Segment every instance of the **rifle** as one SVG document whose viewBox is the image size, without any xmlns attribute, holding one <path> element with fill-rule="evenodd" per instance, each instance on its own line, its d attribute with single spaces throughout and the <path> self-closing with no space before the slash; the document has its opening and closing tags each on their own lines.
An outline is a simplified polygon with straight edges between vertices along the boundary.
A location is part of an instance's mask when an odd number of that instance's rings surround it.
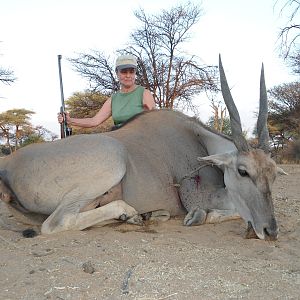
<svg viewBox="0 0 300 300">
<path fill-rule="evenodd" d="M 66 137 L 72 135 L 72 128 L 69 128 L 67 124 L 65 112 L 64 94 L 63 89 L 62 75 L 61 68 L 61 61 L 62 55 L 58 55 L 58 61 L 59 75 L 60 85 L 61 99 L 61 103 L 60 112 L 64 118 L 64 120 L 61 124 L 61 139 Z"/>
</svg>

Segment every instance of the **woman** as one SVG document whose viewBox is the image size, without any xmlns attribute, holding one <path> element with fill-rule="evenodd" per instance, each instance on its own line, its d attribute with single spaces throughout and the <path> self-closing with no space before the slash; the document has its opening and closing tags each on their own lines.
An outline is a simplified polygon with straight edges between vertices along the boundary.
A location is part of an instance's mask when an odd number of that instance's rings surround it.
<svg viewBox="0 0 300 300">
<path fill-rule="evenodd" d="M 154 99 L 150 91 L 141 86 L 136 85 L 135 82 L 137 63 L 136 58 L 130 55 L 124 55 L 117 58 L 116 63 L 116 71 L 120 84 L 120 90 L 107 99 L 99 111 L 94 117 L 88 118 L 71 118 L 67 112 L 66 115 L 66 120 L 68 125 L 73 125 L 86 128 L 96 127 L 112 116 L 114 123 L 117 128 L 121 126 L 126 121 L 137 114 L 145 110 L 151 110 L 155 108 L 155 104 Z M 61 124 L 63 122 L 63 118 L 62 114 L 58 114 L 58 120 Z"/>
</svg>

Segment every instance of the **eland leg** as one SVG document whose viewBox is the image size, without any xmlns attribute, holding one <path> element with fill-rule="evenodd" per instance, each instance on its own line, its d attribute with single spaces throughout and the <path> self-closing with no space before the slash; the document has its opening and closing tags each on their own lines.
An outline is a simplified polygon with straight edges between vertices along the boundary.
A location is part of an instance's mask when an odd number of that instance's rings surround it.
<svg viewBox="0 0 300 300">
<path fill-rule="evenodd" d="M 145 220 L 146 221 L 157 222 L 162 222 L 166 221 L 170 219 L 170 212 L 166 210 L 156 210 L 158 211 L 147 212 L 149 213 L 144 213 L 140 215 L 137 215 L 127 220 L 126 219 L 126 223 L 137 225 L 143 225 Z"/>
<path fill-rule="evenodd" d="M 209 224 L 219 223 L 231 220 L 239 219 L 241 218 L 240 216 L 235 210 L 227 209 L 222 210 L 218 209 L 211 209 L 207 210 L 207 211 L 198 207 L 194 207 L 194 208 L 190 210 L 184 219 L 184 225 L 189 226 L 201 225 L 206 223 Z"/>
<path fill-rule="evenodd" d="M 143 220 L 147 220 L 152 221 L 162 222 L 166 221 L 170 219 L 170 212 L 166 210 L 157 210 L 155 211 L 150 212 L 146 213 L 143 213 L 142 216 Z"/>
<path fill-rule="evenodd" d="M 116 219 L 120 219 L 124 221 L 128 219 L 138 215 L 137 211 L 132 207 L 122 200 L 116 200 L 98 208 L 87 211 L 81 212 L 70 212 L 67 205 L 61 206 L 56 209 L 47 219 L 43 224 L 41 230 L 42 234 L 49 234 L 69 230 L 82 230 L 97 224 L 97 227 L 102 222 L 106 225 L 108 220 Z"/>
<path fill-rule="evenodd" d="M 205 223 L 219 223 L 227 221 L 232 220 L 240 219 L 241 218 L 239 214 L 234 210 L 226 210 L 212 209 L 208 211 Z"/>
<path fill-rule="evenodd" d="M 228 197 L 226 189 L 222 188 L 215 189 L 210 185 L 204 185 L 198 189 L 193 180 L 185 180 L 182 184 L 180 188 L 180 194 L 181 200 L 184 206 L 188 212 L 184 219 L 183 224 L 187 226 L 197 225 L 201 225 L 207 223 L 218 223 L 239 218 L 241 217 L 237 213 Z"/>
</svg>

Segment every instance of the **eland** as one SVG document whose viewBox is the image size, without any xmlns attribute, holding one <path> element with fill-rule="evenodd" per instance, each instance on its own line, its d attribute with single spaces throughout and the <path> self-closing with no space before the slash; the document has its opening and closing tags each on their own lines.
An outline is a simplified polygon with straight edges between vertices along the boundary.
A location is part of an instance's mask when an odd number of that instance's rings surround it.
<svg viewBox="0 0 300 300">
<path fill-rule="evenodd" d="M 143 216 L 167 217 L 186 214 L 183 224 L 187 226 L 218 222 L 241 217 L 248 225 L 248 232 L 254 232 L 260 239 L 275 240 L 278 234 L 278 228 L 274 213 L 271 188 L 277 173 L 284 173 L 270 157 L 267 124 L 267 96 L 262 66 L 260 85 L 260 106 L 257 127 L 259 144 L 257 149 L 251 149 L 242 133 L 240 117 L 231 95 L 220 58 L 219 64 L 222 93 L 230 116 L 232 131 L 232 138 L 226 136 L 209 129 L 196 119 L 175 111 L 165 110 L 156 110 L 140 114 L 131 120 L 118 130 L 101 134 L 79 135 L 56 141 L 27 146 L 0 160 L 0 196 L 15 216 L 30 224 L 42 221 L 41 234 L 48 234 L 68 230 L 82 230 L 90 226 L 125 220 L 130 223 L 140 224 Z"/>
</svg>

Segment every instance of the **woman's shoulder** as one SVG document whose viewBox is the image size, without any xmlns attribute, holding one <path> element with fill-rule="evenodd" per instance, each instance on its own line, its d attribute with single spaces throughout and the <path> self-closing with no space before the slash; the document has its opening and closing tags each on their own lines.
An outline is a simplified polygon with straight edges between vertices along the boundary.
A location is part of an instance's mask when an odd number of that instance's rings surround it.
<svg viewBox="0 0 300 300">
<path fill-rule="evenodd" d="M 143 97 L 144 94 L 146 89 L 144 89 L 146 88 L 140 85 L 137 85 L 134 91 L 133 92 L 134 94 L 139 96 L 142 97 Z"/>
<path fill-rule="evenodd" d="M 150 90 L 144 87 L 143 91 L 143 95 L 146 96 L 152 96 L 152 94 Z"/>
<path fill-rule="evenodd" d="M 140 85 L 137 85 L 135 90 L 143 91 L 143 93 L 145 89 L 146 91 L 146 88 Z"/>
</svg>

